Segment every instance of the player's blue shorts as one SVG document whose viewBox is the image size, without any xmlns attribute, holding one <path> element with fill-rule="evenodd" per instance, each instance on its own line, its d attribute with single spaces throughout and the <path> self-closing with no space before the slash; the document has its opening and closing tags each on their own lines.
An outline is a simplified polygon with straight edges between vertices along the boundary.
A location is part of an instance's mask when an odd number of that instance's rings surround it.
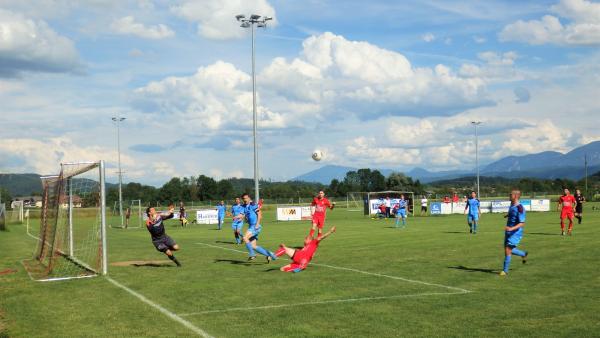
<svg viewBox="0 0 600 338">
<path fill-rule="evenodd" d="M 468 222 L 470 223 L 474 221 L 475 221 L 475 222 L 479 220 L 479 214 L 473 214 L 469 213 L 467 217 Z"/>
<path fill-rule="evenodd" d="M 224 219 L 225 215 L 218 215 L 218 222 L 221 223 L 225 220 Z"/>
<path fill-rule="evenodd" d="M 406 218 L 407 216 L 406 209 L 404 208 L 402 208 L 397 210 L 397 217 L 399 217 Z"/>
<path fill-rule="evenodd" d="M 258 236 L 262 230 L 262 226 L 260 225 L 259 225 L 255 227 L 251 225 L 250 225 L 247 230 L 248 231 L 252 234 L 251 240 L 252 239 L 257 239 L 258 237 Z"/>
<path fill-rule="evenodd" d="M 244 225 L 243 221 L 237 222 L 234 221 L 232 224 L 232 228 L 234 231 L 237 230 L 241 230 L 243 227 L 243 223 Z"/>
<path fill-rule="evenodd" d="M 505 233 L 505 238 L 504 245 L 509 247 L 513 247 L 513 248 L 518 246 L 522 238 L 522 233 L 518 232 L 514 233 Z"/>
</svg>

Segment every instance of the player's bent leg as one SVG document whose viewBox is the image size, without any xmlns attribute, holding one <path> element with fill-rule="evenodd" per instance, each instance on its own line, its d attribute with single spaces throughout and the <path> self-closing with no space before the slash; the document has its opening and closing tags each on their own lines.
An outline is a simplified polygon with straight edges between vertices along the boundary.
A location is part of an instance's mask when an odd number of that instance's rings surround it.
<svg viewBox="0 0 600 338">
<path fill-rule="evenodd" d="M 296 263 L 293 263 L 289 264 L 280 268 L 280 271 L 287 272 L 292 272 L 296 273 L 302 271 L 301 265 Z"/>
<path fill-rule="evenodd" d="M 180 250 L 180 246 L 178 244 L 174 244 L 171 248 L 171 250 L 176 251 Z"/>
</svg>

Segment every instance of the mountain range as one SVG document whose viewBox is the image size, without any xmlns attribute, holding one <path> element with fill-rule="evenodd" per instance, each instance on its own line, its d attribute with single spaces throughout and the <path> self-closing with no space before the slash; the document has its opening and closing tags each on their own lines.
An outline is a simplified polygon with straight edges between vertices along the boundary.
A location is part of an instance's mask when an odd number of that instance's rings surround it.
<svg viewBox="0 0 600 338">
<path fill-rule="evenodd" d="M 546 179 L 565 178 L 577 180 L 585 177 L 584 160 L 587 156 L 588 170 L 589 175 L 600 171 L 600 140 L 578 147 L 566 153 L 549 151 L 519 156 L 508 156 L 483 166 L 480 171 L 482 176 L 513 178 L 532 177 Z M 296 177 L 292 180 L 323 183 L 328 184 L 334 179 L 342 180 L 347 172 L 358 168 L 336 165 L 328 165 Z M 436 181 L 453 179 L 473 175 L 476 170 L 461 170 L 439 171 L 435 172 L 417 167 L 403 173 L 424 183 L 428 183 Z M 394 171 L 401 171 L 392 169 L 379 169 L 385 177 Z"/>
</svg>

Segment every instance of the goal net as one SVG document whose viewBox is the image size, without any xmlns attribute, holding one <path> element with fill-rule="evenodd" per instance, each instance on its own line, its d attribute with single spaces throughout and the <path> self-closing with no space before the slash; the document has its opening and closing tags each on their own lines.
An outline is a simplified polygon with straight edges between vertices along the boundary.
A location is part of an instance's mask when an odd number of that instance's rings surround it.
<svg viewBox="0 0 600 338">
<path fill-rule="evenodd" d="M 141 228 L 143 220 L 143 212 L 141 200 L 131 200 L 128 209 L 130 210 L 125 210 L 125 216 L 126 220 L 125 223 L 125 227 L 129 229 Z"/>
<path fill-rule="evenodd" d="M 88 277 L 107 273 L 105 202 L 104 163 L 100 162 L 82 162 L 61 164 L 61 170 L 59 175 L 42 177 L 43 197 L 39 231 L 36 235 L 38 242 L 32 259 L 24 262 L 31 277 L 36 280 L 46 281 Z"/>
<path fill-rule="evenodd" d="M 6 224 L 5 206 L 4 203 L 0 203 L 0 230 L 6 230 L 5 224 Z"/>
<path fill-rule="evenodd" d="M 352 211 L 357 212 L 361 211 L 365 212 L 365 211 L 368 206 L 367 200 L 368 192 L 348 192 L 347 194 L 346 203 L 347 211 Z"/>
<path fill-rule="evenodd" d="M 24 202 L 22 201 L 12 201 L 11 204 L 11 216 L 9 220 L 10 223 L 23 223 L 24 217 Z"/>
<path fill-rule="evenodd" d="M 393 208 L 398 202 L 398 201 L 403 194 L 406 201 L 407 199 L 407 204 L 408 210 L 407 210 L 410 214 L 414 215 L 414 192 L 394 191 L 382 191 L 380 192 L 371 192 L 367 193 L 366 201 L 368 201 L 368 205 L 365 209 L 365 215 L 373 214 L 377 214 L 379 206 L 388 198 L 390 199 L 390 207 Z"/>
</svg>

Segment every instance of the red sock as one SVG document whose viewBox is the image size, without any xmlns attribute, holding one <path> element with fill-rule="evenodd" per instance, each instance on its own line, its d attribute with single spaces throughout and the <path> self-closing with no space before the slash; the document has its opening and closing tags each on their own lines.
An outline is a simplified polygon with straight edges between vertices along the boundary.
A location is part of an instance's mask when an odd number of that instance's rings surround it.
<svg viewBox="0 0 600 338">
<path fill-rule="evenodd" d="M 286 252 L 285 248 L 281 247 L 275 252 L 276 257 L 277 256 L 278 257 L 282 256 Z"/>
<path fill-rule="evenodd" d="M 311 239 L 314 235 L 315 230 L 311 228 L 310 232 L 309 233 L 309 237 L 311 237 Z"/>
<path fill-rule="evenodd" d="M 573 222 L 571 219 L 569 223 L 568 231 L 571 232 L 573 227 Z"/>
<path fill-rule="evenodd" d="M 563 232 L 565 228 L 565 224 L 564 221 L 561 220 L 561 229 Z"/>
</svg>

